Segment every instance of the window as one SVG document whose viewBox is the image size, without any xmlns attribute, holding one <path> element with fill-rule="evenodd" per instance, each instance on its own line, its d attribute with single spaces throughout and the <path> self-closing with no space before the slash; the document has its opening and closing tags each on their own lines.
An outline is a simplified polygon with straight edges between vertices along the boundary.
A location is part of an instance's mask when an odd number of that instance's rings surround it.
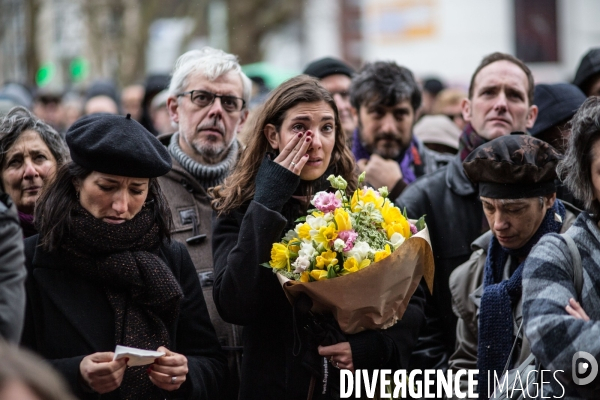
<svg viewBox="0 0 600 400">
<path fill-rule="evenodd" d="M 515 24 L 515 37 L 516 57 L 525 62 L 558 62 L 558 56 L 557 11 L 556 0 L 514 0 Z"/>
</svg>

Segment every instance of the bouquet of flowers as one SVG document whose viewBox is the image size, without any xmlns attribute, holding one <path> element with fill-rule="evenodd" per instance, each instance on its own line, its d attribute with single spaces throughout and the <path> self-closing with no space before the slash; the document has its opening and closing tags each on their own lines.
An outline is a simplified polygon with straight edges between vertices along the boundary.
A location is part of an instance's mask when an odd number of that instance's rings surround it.
<svg viewBox="0 0 600 400">
<path fill-rule="evenodd" d="M 371 188 L 358 188 L 349 199 L 345 193 L 347 182 L 341 177 L 332 175 L 327 178 L 336 192 L 317 192 L 310 202 L 316 208 L 309 210 L 309 216 L 300 218 L 294 230 L 290 230 L 279 243 L 273 244 L 270 263 L 262 264 L 276 272 L 290 301 L 300 293 L 306 293 L 313 301 L 313 311 L 321 313 L 331 311 L 344 333 L 354 333 L 367 329 L 384 329 L 394 324 L 401 318 L 412 295 L 423 276 L 431 292 L 433 283 L 433 258 L 427 229 L 423 216 L 417 221 L 410 221 L 403 212 L 388 199 L 388 190 L 384 187 L 377 191 Z M 358 179 L 359 187 L 364 180 L 364 172 Z"/>
</svg>

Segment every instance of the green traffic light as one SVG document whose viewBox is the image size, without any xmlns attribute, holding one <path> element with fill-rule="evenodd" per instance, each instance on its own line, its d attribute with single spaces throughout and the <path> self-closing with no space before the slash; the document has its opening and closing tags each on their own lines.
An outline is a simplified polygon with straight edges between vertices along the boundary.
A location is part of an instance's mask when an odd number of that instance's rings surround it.
<svg viewBox="0 0 600 400">
<path fill-rule="evenodd" d="M 87 77 L 89 69 L 87 60 L 82 57 L 75 57 L 71 62 L 69 66 L 70 74 L 72 81 L 77 82 L 84 80 Z"/>
<path fill-rule="evenodd" d="M 55 67 L 53 63 L 45 63 L 40 66 L 37 72 L 36 77 L 36 83 L 38 87 L 43 87 L 47 85 L 51 82 L 54 77 L 55 71 Z"/>
</svg>

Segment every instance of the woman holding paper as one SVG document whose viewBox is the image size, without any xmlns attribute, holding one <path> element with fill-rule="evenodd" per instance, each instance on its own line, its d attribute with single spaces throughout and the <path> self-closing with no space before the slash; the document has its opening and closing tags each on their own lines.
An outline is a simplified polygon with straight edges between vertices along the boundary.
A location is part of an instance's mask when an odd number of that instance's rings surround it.
<svg viewBox="0 0 600 400">
<path fill-rule="evenodd" d="M 39 353 L 64 375 L 75 394 L 82 398 L 131 399 L 163 399 L 167 397 L 190 399 L 216 399 L 226 371 L 225 360 L 210 321 L 195 269 L 185 247 L 179 243 L 169 241 L 171 214 L 156 179 L 171 169 L 170 155 L 157 139 L 130 117 L 97 114 L 80 119 L 67 131 L 67 141 L 73 162 L 59 169 L 55 180 L 40 197 L 36 209 L 36 226 L 40 234 L 28 239 L 25 244 L 28 273 L 26 319 L 22 344 Z M 165 355 L 149 361 L 150 365 L 127 367 L 128 357 L 118 359 L 113 352 L 116 345 L 161 352 Z"/>
<path fill-rule="evenodd" d="M 352 155 L 346 145 L 336 105 L 330 94 L 313 78 L 299 76 L 284 83 L 274 90 L 248 128 L 248 145 L 234 171 L 223 186 L 215 188 L 213 206 L 219 215 L 213 228 L 213 251 L 215 274 L 213 294 L 218 311 L 225 321 L 244 326 L 244 360 L 242 369 L 240 395 L 242 399 L 331 399 L 339 397 L 336 386 L 340 383 L 338 369 L 350 370 L 388 368 L 393 369 L 406 368 L 409 355 L 423 320 L 423 293 L 418 289 L 401 321 L 384 331 L 372 330 L 337 338 L 337 343 L 325 346 L 312 346 L 298 309 L 293 310 L 274 273 L 260 264 L 269 260 L 272 244 L 279 241 L 284 234 L 295 226 L 297 217 L 305 215 L 311 194 L 331 187 L 326 179 L 330 174 L 341 175 L 347 180 L 349 194 L 356 188 L 355 164 Z M 316 379 L 326 359 L 332 367 Z M 327 379 L 334 385 L 326 385 Z"/>
</svg>

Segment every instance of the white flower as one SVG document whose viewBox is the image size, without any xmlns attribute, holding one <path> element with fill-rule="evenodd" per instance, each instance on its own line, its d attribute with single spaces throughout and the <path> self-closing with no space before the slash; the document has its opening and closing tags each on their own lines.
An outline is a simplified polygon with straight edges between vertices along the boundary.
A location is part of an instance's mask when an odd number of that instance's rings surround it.
<svg viewBox="0 0 600 400">
<path fill-rule="evenodd" d="M 334 248 L 336 252 L 342 252 L 345 247 L 346 243 L 341 239 L 335 239 L 333 245 Z"/>
<path fill-rule="evenodd" d="M 355 257 L 359 263 L 365 259 L 369 257 L 369 254 L 374 254 L 374 253 L 368 243 L 361 241 L 356 241 L 354 245 L 353 249 L 345 253 L 347 257 Z"/>
<path fill-rule="evenodd" d="M 299 257 L 305 257 L 310 260 L 311 259 L 315 257 L 316 253 L 316 251 L 311 242 L 302 242 L 300 246 L 301 248 L 298 253 Z"/>
<path fill-rule="evenodd" d="M 318 232 L 318 229 L 327 225 L 327 220 L 323 217 L 315 217 L 311 215 L 308 215 L 306 219 L 306 224 L 307 222 L 312 229 L 313 230 L 317 230 Z"/>
<path fill-rule="evenodd" d="M 292 264 L 295 268 L 294 273 L 301 273 L 305 271 L 310 265 L 310 261 L 307 257 L 299 256 Z"/>
<path fill-rule="evenodd" d="M 289 230 L 285 235 L 283 239 L 284 240 L 288 242 L 292 240 L 293 239 L 298 238 L 298 237 L 297 233 L 293 230 Z"/>
<path fill-rule="evenodd" d="M 390 237 L 390 241 L 395 250 L 396 249 L 405 241 L 405 240 L 404 236 L 397 232 L 396 232 Z"/>
</svg>

